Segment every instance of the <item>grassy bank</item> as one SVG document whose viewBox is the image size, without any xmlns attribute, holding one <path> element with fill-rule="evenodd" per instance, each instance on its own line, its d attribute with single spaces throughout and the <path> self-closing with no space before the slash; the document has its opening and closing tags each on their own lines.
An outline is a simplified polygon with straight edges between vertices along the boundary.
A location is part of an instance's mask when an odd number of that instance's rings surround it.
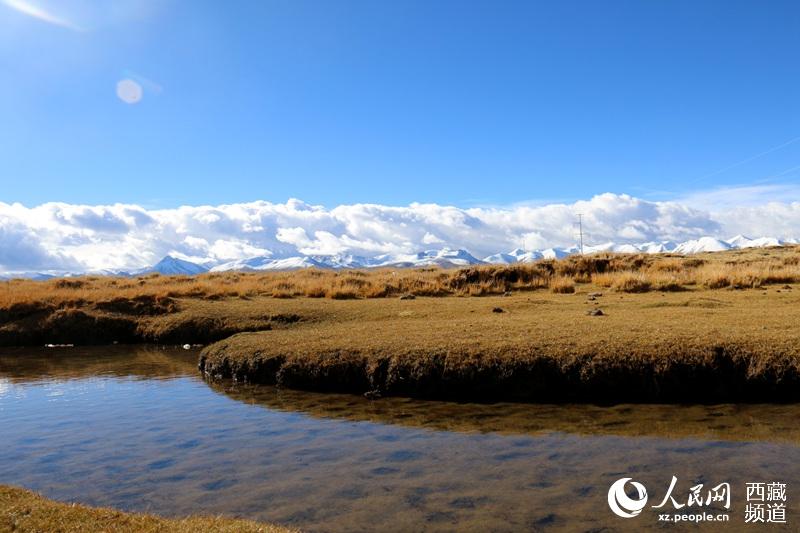
<svg viewBox="0 0 800 533">
<path fill-rule="evenodd" d="M 201 354 L 201 369 L 210 377 L 231 377 L 304 389 L 428 397 L 552 401 L 770 401 L 800 399 L 800 335 L 796 326 L 800 290 L 800 250 L 796 247 L 725 252 L 687 257 L 668 255 L 596 255 L 523 265 L 338 272 L 313 270 L 289 273 L 211 274 L 196 277 L 82 278 L 38 282 L 18 280 L 0 284 L 0 345 L 82 344 L 118 342 L 211 343 Z"/>
<path fill-rule="evenodd" d="M 658 293 L 610 293 L 589 297 L 597 287 L 587 286 L 572 294 L 521 293 L 506 297 L 466 298 L 431 298 L 318 302 L 313 307 L 320 317 L 313 321 L 300 321 L 291 328 L 235 335 L 203 349 L 200 367 L 211 377 L 231 377 L 303 389 L 461 399 L 499 399 L 548 401 L 770 401 L 796 399 L 800 393 L 800 335 L 796 323 L 800 291 L 784 288 L 767 291 L 697 291 Z M 281 300 L 281 308 L 303 316 L 311 305 L 308 300 Z M 600 308 L 602 315 L 586 314 Z"/>
<path fill-rule="evenodd" d="M 241 533 L 288 533 L 295 530 L 249 521 L 215 517 L 195 517 L 180 519 L 167 519 L 145 514 L 125 513 L 110 509 L 85 507 L 81 505 L 60 503 L 49 500 L 33 492 L 22 489 L 0 485 L 0 532 L 11 532 L 32 533 L 36 532 L 61 533 L 97 532 L 130 533 L 160 532 L 191 533 L 199 531 Z"/>
</svg>

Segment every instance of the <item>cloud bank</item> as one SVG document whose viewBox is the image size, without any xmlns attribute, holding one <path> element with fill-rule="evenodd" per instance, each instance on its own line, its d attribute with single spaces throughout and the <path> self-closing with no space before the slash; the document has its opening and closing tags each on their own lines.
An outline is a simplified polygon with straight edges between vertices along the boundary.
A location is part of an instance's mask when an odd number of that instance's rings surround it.
<svg viewBox="0 0 800 533">
<path fill-rule="evenodd" d="M 759 205 L 729 206 L 717 211 L 681 201 L 653 202 L 622 194 L 605 193 L 577 203 L 499 208 L 470 208 L 416 203 L 401 207 L 367 204 L 341 205 L 331 209 L 292 199 L 284 203 L 258 202 L 213 206 L 184 206 L 172 209 L 149 210 L 139 206 L 122 204 L 98 206 L 49 203 L 33 207 L 0 202 L 0 272 L 134 269 L 152 264 L 167 254 L 209 265 L 257 256 L 278 258 L 299 255 L 324 255 L 344 253 L 369 256 L 387 253 L 413 253 L 430 248 L 465 248 L 478 258 L 524 245 L 528 249 L 575 245 L 577 232 L 576 223 L 578 213 L 583 215 L 586 243 L 639 243 L 651 241 L 683 241 L 704 236 L 724 238 L 739 234 L 785 238 L 800 237 L 800 202 L 772 202 Z"/>
</svg>

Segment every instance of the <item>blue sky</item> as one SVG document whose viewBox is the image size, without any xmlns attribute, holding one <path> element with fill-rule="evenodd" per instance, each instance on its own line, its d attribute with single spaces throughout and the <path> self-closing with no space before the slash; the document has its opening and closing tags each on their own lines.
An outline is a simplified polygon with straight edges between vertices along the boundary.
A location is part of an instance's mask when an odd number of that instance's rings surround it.
<svg viewBox="0 0 800 533">
<path fill-rule="evenodd" d="M 800 2 L 677 1 L 549 2 L 204 1 L 155 0 L 81 1 L 0 0 L 0 201 L 34 205 L 49 201 L 92 204 L 134 203 L 150 208 L 298 198 L 313 204 L 434 202 L 462 206 L 571 201 L 609 191 L 655 201 L 694 196 L 719 188 L 757 186 L 783 201 L 798 200 L 800 157 Z M 118 81 L 132 78 L 144 91 L 139 103 L 126 104 L 115 94 Z"/>
</svg>

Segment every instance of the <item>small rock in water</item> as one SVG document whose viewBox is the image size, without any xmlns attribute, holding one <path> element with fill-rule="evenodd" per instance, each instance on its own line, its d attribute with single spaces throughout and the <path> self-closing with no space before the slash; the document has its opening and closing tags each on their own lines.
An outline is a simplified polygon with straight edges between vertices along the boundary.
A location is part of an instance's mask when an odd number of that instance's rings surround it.
<svg viewBox="0 0 800 533">
<path fill-rule="evenodd" d="M 594 298 L 601 297 L 603 293 L 599 292 L 591 292 L 593 293 L 589 293 L 588 296 L 590 298 Z"/>
<path fill-rule="evenodd" d="M 415 299 L 415 295 L 413 294 L 407 294 L 400 296 L 399 300 L 413 300 Z"/>
<path fill-rule="evenodd" d="M 182 347 L 184 350 L 188 350 L 191 349 L 191 345 L 189 344 L 186 344 L 182 345 Z"/>
<path fill-rule="evenodd" d="M 492 309 L 493 314 L 494 313 L 501 313 L 505 312 L 502 308 L 498 307 L 496 307 Z"/>
<path fill-rule="evenodd" d="M 603 316 L 604 314 L 602 310 L 600 309 L 594 309 L 587 311 L 587 315 L 592 316 Z"/>
<path fill-rule="evenodd" d="M 372 400 L 377 399 L 381 397 L 381 395 L 380 391 L 376 389 L 377 390 L 368 391 L 364 393 L 364 397 L 370 400 Z"/>
</svg>

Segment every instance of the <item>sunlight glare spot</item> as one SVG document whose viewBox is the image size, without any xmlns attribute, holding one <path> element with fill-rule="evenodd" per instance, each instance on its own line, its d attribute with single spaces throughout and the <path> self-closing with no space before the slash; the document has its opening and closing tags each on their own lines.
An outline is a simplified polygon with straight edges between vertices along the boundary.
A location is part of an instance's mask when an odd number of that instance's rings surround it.
<svg viewBox="0 0 800 533">
<path fill-rule="evenodd" d="M 116 92 L 119 99 L 128 104 L 136 104 L 142 99 L 143 93 L 142 86 L 136 82 L 130 79 L 124 79 L 117 82 Z"/>
</svg>

